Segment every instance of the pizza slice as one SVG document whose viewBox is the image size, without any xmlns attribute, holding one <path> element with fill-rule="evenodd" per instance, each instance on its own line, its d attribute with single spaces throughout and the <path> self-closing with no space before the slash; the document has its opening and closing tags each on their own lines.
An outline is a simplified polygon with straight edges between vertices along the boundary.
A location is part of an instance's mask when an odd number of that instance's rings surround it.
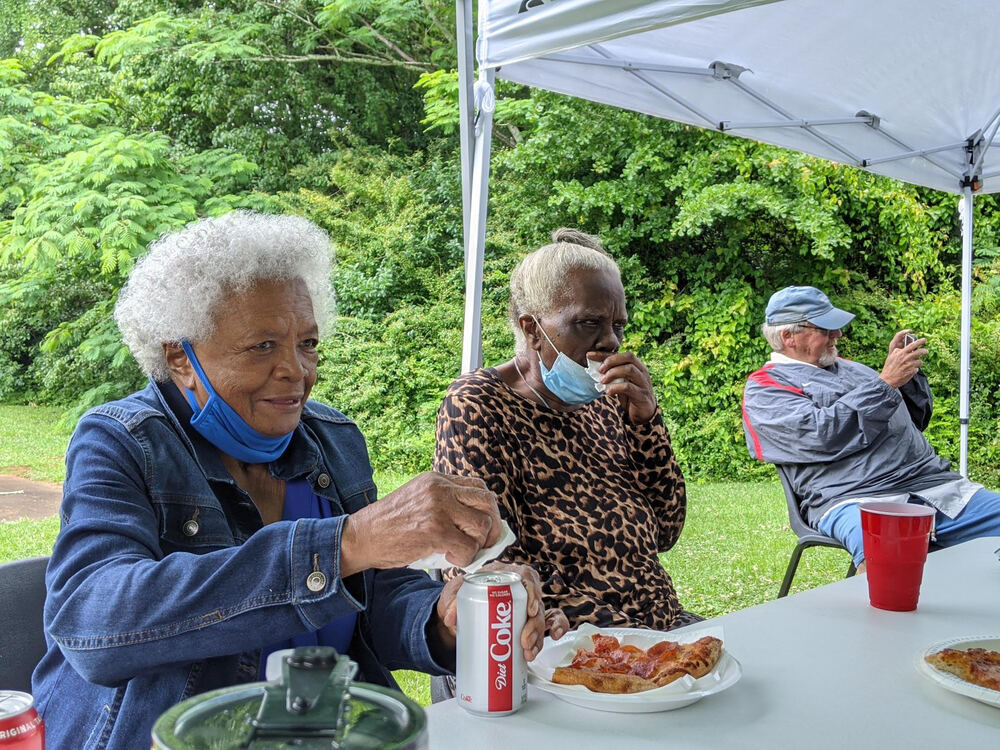
<svg viewBox="0 0 1000 750">
<path fill-rule="evenodd" d="M 946 648 L 925 657 L 926 661 L 937 669 L 953 674 L 970 683 L 995 690 L 1000 691 L 1000 652 L 979 648 L 972 648 L 964 650 Z"/>
<path fill-rule="evenodd" d="M 580 648 L 569 665 L 555 668 L 552 681 L 559 684 L 582 685 L 596 692 L 622 694 L 642 692 L 667 685 L 689 674 L 696 679 L 708 674 L 721 659 L 722 643 L 719 639 L 706 636 L 693 643 L 683 644 L 667 640 L 658 642 L 647 650 L 621 644 L 612 636 L 594 635 L 592 650 Z"/>
</svg>

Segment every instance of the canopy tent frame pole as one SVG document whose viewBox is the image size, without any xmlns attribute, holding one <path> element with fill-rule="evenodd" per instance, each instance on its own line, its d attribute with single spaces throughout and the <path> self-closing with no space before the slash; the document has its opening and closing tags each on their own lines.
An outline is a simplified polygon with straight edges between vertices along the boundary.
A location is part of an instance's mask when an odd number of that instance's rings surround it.
<svg viewBox="0 0 1000 750">
<path fill-rule="evenodd" d="M 463 248 L 469 248 L 469 218 L 472 178 L 472 158 L 474 142 L 474 112 L 473 87 L 474 62 L 473 9 L 472 0 L 456 0 L 456 13 L 460 123 L 460 140 L 463 219 Z"/>
<path fill-rule="evenodd" d="M 480 71 L 480 81 L 474 81 L 475 41 L 473 27 L 473 0 L 456 0 L 456 26 L 457 34 L 460 123 L 460 139 L 463 209 L 463 243 L 465 251 L 465 304 L 461 368 L 463 373 L 479 368 L 482 364 L 481 315 L 482 286 L 484 263 L 486 219 L 488 200 L 492 116 L 494 105 L 493 85 L 495 70 Z"/>
<path fill-rule="evenodd" d="M 714 127 L 716 121 L 710 116 L 666 87 L 661 86 L 635 67 L 629 65 L 623 61 L 622 69 L 662 95 L 673 101 L 704 121 L 708 127 Z M 609 61 L 613 59 L 611 55 L 598 45 L 594 44 L 589 46 L 592 51 Z M 712 71 L 708 70 L 704 73 L 714 78 Z"/>
<path fill-rule="evenodd" d="M 496 72 L 492 69 L 481 69 L 474 91 L 478 112 L 475 120 L 469 214 L 470 226 L 466 255 L 465 323 L 463 332 L 462 373 L 469 372 L 482 366 L 481 308 L 485 247 L 486 222 L 488 202 L 494 95 L 493 85 Z"/>
<path fill-rule="evenodd" d="M 974 203 L 972 185 L 964 187 L 959 203 L 959 212 L 962 228 L 962 240 L 963 244 L 961 282 L 960 357 L 960 393 L 959 412 L 960 434 L 960 460 L 959 471 L 963 477 L 968 477 L 968 445 L 970 386 L 971 309 L 973 252 L 973 217 Z"/>
<path fill-rule="evenodd" d="M 849 164 L 864 169 L 878 164 L 916 157 L 921 158 L 957 180 L 963 180 L 964 174 L 931 157 L 936 153 L 967 148 L 967 141 L 922 149 L 913 149 L 886 130 L 877 115 L 862 110 L 852 117 L 836 118 L 795 118 L 770 99 L 738 79 L 746 68 L 732 63 L 717 62 L 705 69 L 690 67 L 636 63 L 613 56 L 598 44 L 592 44 L 585 47 L 601 57 L 594 58 L 572 53 L 557 53 L 545 56 L 545 60 L 620 69 L 632 75 L 663 96 L 673 101 L 707 123 L 707 127 L 723 132 L 768 127 L 798 127 L 844 156 Z M 785 117 L 787 121 L 734 123 L 726 120 L 718 121 L 672 91 L 666 86 L 650 79 L 644 72 L 657 72 L 677 75 L 710 77 L 735 84 L 744 94 Z M 891 156 L 864 158 L 857 156 L 837 142 L 833 137 L 814 130 L 816 126 L 865 124 L 903 151 Z M 990 123 L 998 117 L 995 113 Z"/>
</svg>

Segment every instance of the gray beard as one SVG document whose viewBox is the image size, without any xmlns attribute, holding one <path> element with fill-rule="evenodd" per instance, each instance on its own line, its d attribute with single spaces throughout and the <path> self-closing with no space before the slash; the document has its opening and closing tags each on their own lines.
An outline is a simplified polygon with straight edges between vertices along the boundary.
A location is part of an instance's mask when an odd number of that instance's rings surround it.
<svg viewBox="0 0 1000 750">
<path fill-rule="evenodd" d="M 833 353 L 825 354 L 821 355 L 819 359 L 819 367 L 828 367 L 834 364 L 836 361 L 838 354 L 836 348 Z"/>
</svg>

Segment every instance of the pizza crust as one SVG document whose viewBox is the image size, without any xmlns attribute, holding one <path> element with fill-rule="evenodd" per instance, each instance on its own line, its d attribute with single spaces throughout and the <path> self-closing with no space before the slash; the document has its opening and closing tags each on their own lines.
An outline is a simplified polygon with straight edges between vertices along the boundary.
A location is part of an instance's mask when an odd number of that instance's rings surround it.
<svg viewBox="0 0 1000 750">
<path fill-rule="evenodd" d="M 659 687 L 655 682 L 632 674 L 621 674 L 603 673 L 593 669 L 562 667 L 556 667 L 552 679 L 553 683 L 568 685 L 582 685 L 595 692 L 619 694 L 628 694 L 640 692 Z"/>
</svg>

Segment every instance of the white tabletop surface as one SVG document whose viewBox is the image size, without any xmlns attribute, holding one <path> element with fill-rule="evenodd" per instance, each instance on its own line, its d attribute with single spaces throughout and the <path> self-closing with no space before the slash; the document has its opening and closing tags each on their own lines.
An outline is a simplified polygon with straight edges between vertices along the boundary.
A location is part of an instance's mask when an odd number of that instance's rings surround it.
<svg viewBox="0 0 1000 750">
<path fill-rule="evenodd" d="M 861 748 L 947 749 L 956 748 L 1000 748 L 1000 709 L 947 691 L 916 670 L 916 655 L 934 643 L 964 636 L 1000 636 L 1000 561 L 994 551 L 1000 546 L 1000 538 L 987 538 L 935 552 L 928 557 L 917 611 L 902 613 L 882 611 L 868 605 L 866 578 L 861 575 L 708 621 L 725 627 L 725 647 L 743 666 L 742 680 L 727 690 L 680 709 L 650 714 L 619 714 L 576 707 L 529 685 L 529 700 L 521 710 L 506 717 L 484 718 L 471 715 L 451 700 L 427 708 L 431 750 L 533 750 L 684 748 L 786 748 L 854 750 Z"/>
</svg>

